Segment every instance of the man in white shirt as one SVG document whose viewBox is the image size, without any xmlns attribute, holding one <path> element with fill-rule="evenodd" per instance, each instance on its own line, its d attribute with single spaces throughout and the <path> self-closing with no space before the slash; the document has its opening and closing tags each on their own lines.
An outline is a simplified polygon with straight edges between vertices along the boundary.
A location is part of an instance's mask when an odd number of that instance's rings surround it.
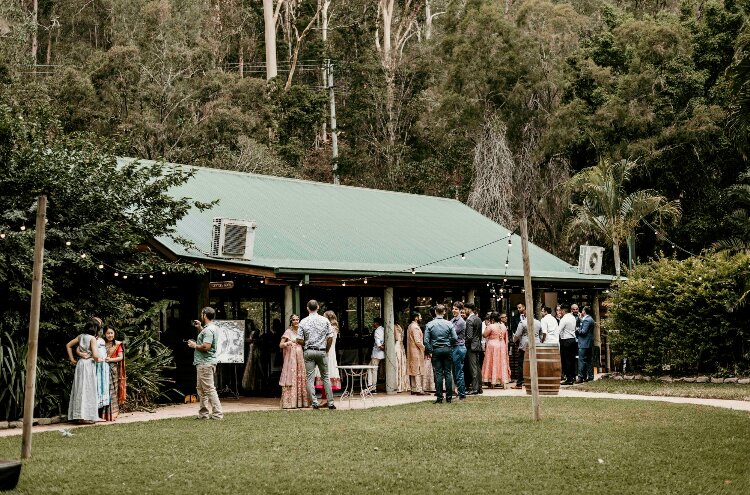
<svg viewBox="0 0 750 495">
<path fill-rule="evenodd" d="M 561 384 L 566 385 L 574 385 L 577 374 L 576 366 L 577 362 L 578 347 L 576 340 L 576 319 L 574 315 L 570 313 L 570 306 L 563 304 L 562 309 L 563 316 L 558 325 L 557 331 L 559 339 L 562 375 L 561 380 Z"/>
<path fill-rule="evenodd" d="M 542 310 L 543 317 L 541 321 L 542 331 L 542 343 L 549 344 L 555 344 L 559 345 L 558 327 L 558 323 L 552 313 L 552 311 L 549 307 L 545 306 Z"/>
<path fill-rule="evenodd" d="M 374 343 L 371 355 L 371 360 L 369 364 L 377 367 L 382 359 L 385 359 L 385 350 L 383 319 L 379 317 L 373 319 L 374 337 Z M 376 393 L 377 378 L 379 369 L 376 368 L 368 370 L 368 386 L 372 393 Z"/>
</svg>

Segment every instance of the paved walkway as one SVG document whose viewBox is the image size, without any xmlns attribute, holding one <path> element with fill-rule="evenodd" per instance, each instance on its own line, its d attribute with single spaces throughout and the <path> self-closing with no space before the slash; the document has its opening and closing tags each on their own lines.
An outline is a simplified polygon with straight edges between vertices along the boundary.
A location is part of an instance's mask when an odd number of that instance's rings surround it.
<svg viewBox="0 0 750 495">
<path fill-rule="evenodd" d="M 691 398 L 635 395 L 577 391 L 576 389 L 562 388 L 558 397 L 567 398 L 581 398 L 653 401 L 710 406 L 750 412 L 750 401 Z M 154 413 L 144 412 L 123 413 L 119 416 L 116 423 L 128 423 L 196 416 L 198 404 L 178 404 L 159 407 Z M 222 399 L 222 405 L 225 413 L 260 411 L 280 411 L 278 398 L 255 398 L 243 397 L 238 400 L 232 399 Z M 433 395 L 413 396 L 407 393 L 389 395 L 379 392 L 369 404 L 373 407 L 382 407 L 434 400 Z M 32 427 L 34 433 L 64 429 L 115 424 L 102 422 L 92 425 L 76 425 L 67 423 Z M 513 390 L 485 389 L 483 397 L 526 396 L 524 390 Z M 21 435 L 22 428 L 0 430 L 0 437 Z M 350 410 L 349 401 L 336 400 L 337 409 Z M 361 399 L 352 399 L 351 409 L 362 409 L 363 405 Z M 297 411 L 285 411 L 290 414 Z M 470 396 L 467 400 L 473 400 Z"/>
</svg>

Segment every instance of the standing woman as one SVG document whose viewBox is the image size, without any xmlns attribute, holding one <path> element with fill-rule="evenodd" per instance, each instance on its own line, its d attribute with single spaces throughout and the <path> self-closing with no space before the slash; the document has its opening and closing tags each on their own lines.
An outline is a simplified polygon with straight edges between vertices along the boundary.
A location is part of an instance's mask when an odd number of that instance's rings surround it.
<svg viewBox="0 0 750 495">
<path fill-rule="evenodd" d="M 106 325 L 104 335 L 106 350 L 105 362 L 109 364 L 110 372 L 110 406 L 104 408 L 104 412 L 102 418 L 108 421 L 114 421 L 119 414 L 120 407 L 124 404 L 126 396 L 126 379 L 123 342 L 115 340 L 115 329 L 110 325 Z"/>
<path fill-rule="evenodd" d="M 76 368 L 69 403 L 68 420 L 76 420 L 81 423 L 93 423 L 99 419 L 97 408 L 96 372 L 94 361 L 97 357 L 97 352 L 95 335 L 99 327 L 95 320 L 90 320 L 84 327 L 83 333 L 79 335 L 67 344 L 66 348 L 69 359 Z M 73 355 L 74 346 L 79 357 L 77 362 Z"/>
<path fill-rule="evenodd" d="M 410 391 L 410 387 L 409 376 L 407 372 L 407 358 L 403 342 L 404 332 L 402 327 L 396 322 L 394 329 L 394 336 L 396 352 L 397 384 L 396 392 L 405 392 Z"/>
<path fill-rule="evenodd" d="M 483 334 L 487 339 L 486 344 L 485 357 L 482 369 L 482 378 L 484 382 L 489 382 L 490 389 L 498 385 L 502 388 L 510 381 L 510 369 L 507 348 L 508 350 L 508 332 L 504 322 L 507 321 L 507 315 L 503 314 L 499 316 L 497 312 L 490 313 L 490 323 L 485 329 Z"/>
<path fill-rule="evenodd" d="M 337 365 L 336 348 L 336 342 L 339 332 L 339 326 L 336 314 L 330 310 L 323 314 L 329 320 L 333 333 L 333 341 L 327 354 L 328 370 L 331 386 L 331 391 L 341 391 L 341 380 Z M 322 391 L 322 396 L 321 400 L 326 400 L 326 395 L 323 382 L 317 367 L 316 368 L 315 389 Z"/>
<path fill-rule="evenodd" d="M 96 336 L 96 353 L 99 358 L 95 360 L 97 399 L 97 405 L 100 418 L 104 419 L 105 414 L 105 410 L 109 409 L 111 402 L 110 385 L 111 387 L 110 369 L 109 364 L 105 362 L 106 356 L 106 343 L 103 337 L 101 326 Z"/>
<path fill-rule="evenodd" d="M 281 409 L 287 409 L 303 408 L 309 406 L 309 399 L 306 387 L 306 374 L 302 347 L 296 343 L 297 333 L 299 326 L 300 319 L 298 315 L 292 315 L 290 319 L 290 326 L 283 334 L 279 346 L 283 353 L 283 364 L 279 384 L 282 388 L 281 399 Z"/>
</svg>

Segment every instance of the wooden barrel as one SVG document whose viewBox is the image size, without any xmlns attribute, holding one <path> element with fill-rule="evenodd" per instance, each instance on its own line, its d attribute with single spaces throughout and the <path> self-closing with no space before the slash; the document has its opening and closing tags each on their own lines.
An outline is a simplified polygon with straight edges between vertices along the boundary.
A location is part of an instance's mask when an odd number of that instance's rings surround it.
<svg viewBox="0 0 750 495">
<path fill-rule="evenodd" d="M 558 395 L 560 387 L 561 371 L 561 365 L 559 347 L 557 344 L 537 344 L 536 349 L 539 390 L 540 395 Z M 529 357 L 530 353 L 528 348 L 525 353 L 523 369 L 524 385 L 527 394 L 531 395 L 531 381 L 529 361 Z"/>
</svg>

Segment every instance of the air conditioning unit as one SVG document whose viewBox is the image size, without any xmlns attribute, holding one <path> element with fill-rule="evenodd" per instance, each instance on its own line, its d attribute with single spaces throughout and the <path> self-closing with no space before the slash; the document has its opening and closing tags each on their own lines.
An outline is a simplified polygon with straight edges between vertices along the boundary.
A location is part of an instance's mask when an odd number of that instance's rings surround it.
<svg viewBox="0 0 750 495">
<path fill-rule="evenodd" d="M 579 259 L 578 272 L 583 274 L 592 275 L 597 275 L 601 274 L 602 260 L 604 251 L 604 247 L 583 245 L 580 246 Z"/>
<path fill-rule="evenodd" d="M 214 218 L 213 223 L 212 234 L 211 255 L 217 257 L 235 258 L 251 260 L 253 255 L 255 231 L 256 225 L 255 221 L 223 218 Z"/>
</svg>

